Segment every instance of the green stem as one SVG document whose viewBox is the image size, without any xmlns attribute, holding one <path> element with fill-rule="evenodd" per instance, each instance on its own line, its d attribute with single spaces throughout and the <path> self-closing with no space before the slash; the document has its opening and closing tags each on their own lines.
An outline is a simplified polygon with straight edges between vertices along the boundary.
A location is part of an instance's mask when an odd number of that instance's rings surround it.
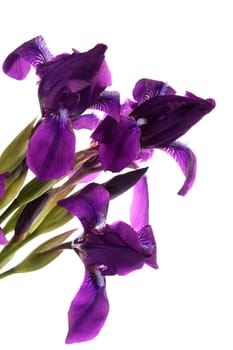
<svg viewBox="0 0 233 350">
<path fill-rule="evenodd" d="M 0 279 L 2 279 L 11 275 L 15 273 L 14 268 L 12 268 L 0 274 Z"/>
</svg>

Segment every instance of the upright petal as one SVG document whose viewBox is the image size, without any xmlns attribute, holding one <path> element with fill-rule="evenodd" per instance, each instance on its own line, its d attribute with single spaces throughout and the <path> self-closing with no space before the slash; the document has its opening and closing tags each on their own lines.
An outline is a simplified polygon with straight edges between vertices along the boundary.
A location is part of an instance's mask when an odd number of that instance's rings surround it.
<svg viewBox="0 0 233 350">
<path fill-rule="evenodd" d="M 168 153 L 177 162 L 185 176 L 185 181 L 183 185 L 179 191 L 178 194 L 183 196 L 189 191 L 193 184 L 195 180 L 196 174 L 196 157 L 192 150 L 185 145 L 180 142 L 173 142 L 166 147 L 162 147 L 161 149 Z"/>
<path fill-rule="evenodd" d="M 131 114 L 136 119 L 141 130 L 141 143 L 143 148 L 153 148 L 167 145 L 175 140 L 184 134 L 205 115 L 211 111 L 215 106 L 214 100 L 210 99 L 205 100 L 192 95 L 187 96 L 169 95 L 155 97 L 148 100 L 135 109 Z"/>
<path fill-rule="evenodd" d="M 68 118 L 64 118 L 60 116 L 49 116 L 42 120 L 42 121 L 35 131 L 30 141 L 27 154 L 27 162 L 28 166 L 36 175 L 40 181 L 44 181 L 64 176 L 71 168 L 74 162 L 75 150 L 75 136 L 70 126 L 70 122 Z"/>
<path fill-rule="evenodd" d="M 118 120 L 120 119 L 120 111 L 121 107 L 120 102 L 120 96 L 119 92 L 115 91 L 103 91 L 92 106 L 90 107 L 101 111 L 102 111 Z"/>
<path fill-rule="evenodd" d="M 136 101 L 140 104 L 156 96 L 171 95 L 175 94 L 175 90 L 169 86 L 168 85 L 168 84 L 161 81 L 158 81 L 150 79 L 141 79 L 136 83 L 134 88 L 133 91 L 133 96 Z"/>
<path fill-rule="evenodd" d="M 75 115 L 83 113 L 83 111 L 92 105 L 100 94 L 107 86 L 111 84 L 111 75 L 107 65 L 104 59 L 104 54 L 107 48 L 105 44 L 98 44 L 92 49 L 83 53 L 78 53 L 75 51 L 70 55 L 64 55 L 59 59 L 50 62 L 43 67 L 43 75 L 40 83 L 38 92 L 41 105 L 44 110 L 55 110 L 59 109 L 61 105 L 66 107 L 69 111 Z"/>
<path fill-rule="evenodd" d="M 42 64 L 52 59 L 52 55 L 48 49 L 42 36 L 38 36 L 26 42 L 20 46 L 11 53 L 8 56 L 5 60 L 3 64 L 3 70 L 6 74 L 15 79 L 19 80 L 23 80 L 27 75 L 29 71 L 31 66 L 36 67 L 40 64 Z"/>
<path fill-rule="evenodd" d="M 62 206 L 72 214 L 78 217 L 82 224 L 86 232 L 91 229 L 102 225 L 105 221 L 107 213 L 109 202 L 110 196 L 107 190 L 101 185 L 95 183 L 91 183 L 81 190 L 79 194 L 70 196 L 58 202 L 58 205 Z"/>
<path fill-rule="evenodd" d="M 8 172 L 0 174 L 0 199 L 2 199 L 5 193 L 5 181 L 6 179 L 10 174 Z"/>
<path fill-rule="evenodd" d="M 9 242 L 8 241 L 5 236 L 4 232 L 0 226 L 0 245 L 5 245 Z"/>
<path fill-rule="evenodd" d="M 105 322 L 109 311 L 109 303 L 106 295 L 105 284 L 105 279 L 98 267 L 89 267 L 86 271 L 83 283 L 81 287 L 72 302 L 68 314 L 69 330 L 66 339 L 67 344 L 82 342 L 90 340 L 97 336 Z"/>
<path fill-rule="evenodd" d="M 119 123 L 115 123 L 114 132 L 112 128 L 109 128 L 109 120 L 116 121 L 110 117 L 106 117 L 97 129 L 98 131 L 98 138 L 95 133 L 91 136 L 100 142 L 99 147 L 99 153 L 101 162 L 104 170 L 109 170 L 115 172 L 119 172 L 135 160 L 140 150 L 140 145 L 139 140 L 140 134 L 140 130 L 133 119 L 126 117 L 122 117 Z M 111 133 L 112 137 L 108 137 Z"/>
<path fill-rule="evenodd" d="M 140 230 L 145 226 L 149 224 L 149 197 L 147 181 L 146 176 L 143 176 L 135 185 L 133 189 L 133 197 L 130 209 L 130 220 L 133 227 L 136 231 Z"/>
</svg>

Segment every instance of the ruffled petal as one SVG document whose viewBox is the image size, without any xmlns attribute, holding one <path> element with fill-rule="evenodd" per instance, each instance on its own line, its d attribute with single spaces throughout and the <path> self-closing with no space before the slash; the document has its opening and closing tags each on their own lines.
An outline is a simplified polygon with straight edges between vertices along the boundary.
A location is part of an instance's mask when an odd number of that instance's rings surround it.
<svg viewBox="0 0 233 350">
<path fill-rule="evenodd" d="M 180 167 L 185 176 L 185 181 L 183 185 L 179 191 L 178 194 L 183 196 L 189 191 L 193 184 L 195 180 L 196 174 L 196 157 L 192 150 L 185 145 L 179 142 L 174 142 L 169 145 L 169 146 L 160 148 L 163 150 L 171 156 L 173 157 Z"/>
<path fill-rule="evenodd" d="M 9 242 L 8 241 L 5 236 L 5 234 L 1 227 L 0 228 L 0 245 L 5 245 Z"/>
<path fill-rule="evenodd" d="M 101 111 L 102 111 L 116 119 L 118 122 L 120 118 L 120 111 L 121 107 L 120 102 L 120 96 L 119 92 L 115 91 L 103 91 L 92 106 L 90 107 Z"/>
<path fill-rule="evenodd" d="M 8 56 L 5 60 L 3 64 L 3 70 L 6 74 L 15 79 L 19 80 L 23 80 L 27 75 L 29 71 L 31 66 L 36 67 L 40 64 L 42 64 L 52 59 L 52 55 L 48 49 L 42 36 L 38 36 L 26 42 L 20 46 L 11 53 Z"/>
<path fill-rule="evenodd" d="M 78 217 L 82 224 L 86 232 L 91 229 L 102 225 L 105 221 L 108 209 L 109 202 L 110 196 L 108 192 L 104 187 L 100 185 L 95 183 L 91 183 L 81 190 L 79 194 L 73 195 L 58 202 L 58 205 L 62 206 L 72 214 Z"/>
<path fill-rule="evenodd" d="M 1 200 L 4 196 L 5 192 L 5 181 L 6 179 L 10 174 L 7 172 L 5 173 L 0 174 L 0 198 Z"/>
<path fill-rule="evenodd" d="M 140 230 L 149 223 L 149 197 L 147 181 L 146 176 L 143 176 L 135 185 L 133 191 L 133 197 L 130 209 L 130 220 L 133 227 L 136 231 Z"/>
<path fill-rule="evenodd" d="M 71 168 L 74 162 L 75 150 L 75 136 L 71 128 L 69 119 L 58 116 L 49 116 L 44 119 L 35 131 L 30 141 L 27 154 L 27 165 L 36 175 L 40 181 L 44 181 L 61 177 L 65 175 Z"/>
<path fill-rule="evenodd" d="M 151 148 L 165 146 L 172 142 L 184 134 L 205 115 L 211 111 L 215 106 L 214 100 L 210 99 L 205 100 L 192 95 L 187 96 L 167 95 L 154 97 L 143 103 L 130 114 L 136 119 L 141 131 L 141 144 L 143 148 Z"/>
<path fill-rule="evenodd" d="M 102 165 L 104 170 L 109 170 L 115 172 L 119 172 L 135 160 L 140 150 L 140 145 L 139 140 L 140 134 L 140 130 L 137 126 L 134 120 L 126 117 L 122 117 L 119 123 L 116 123 L 114 118 L 108 117 L 107 116 L 97 129 L 97 132 L 92 135 L 94 139 L 100 142 L 99 147 L 99 154 Z M 110 124 L 112 127 L 111 119 L 114 123 L 114 128 L 109 126 Z"/>
<path fill-rule="evenodd" d="M 84 280 L 81 287 L 72 302 L 68 314 L 69 330 L 66 339 L 66 344 L 69 344 L 87 341 L 92 339 L 98 335 L 106 320 L 109 310 L 109 303 L 106 295 L 105 284 L 105 279 L 100 270 L 94 267 L 89 267 L 85 274 Z"/>
<path fill-rule="evenodd" d="M 82 53 L 73 52 L 73 54 L 64 56 L 43 66 L 43 76 L 40 83 L 38 92 L 42 107 L 45 110 L 56 110 L 61 105 L 62 105 L 75 115 L 83 113 L 88 107 L 93 104 L 99 95 L 107 86 L 111 84 L 111 75 L 107 65 L 104 59 L 104 54 L 107 48 L 105 44 L 98 44 L 92 49 L 86 52 Z"/>
<path fill-rule="evenodd" d="M 134 88 L 133 91 L 133 96 L 136 101 L 140 104 L 156 96 L 171 95 L 173 95 L 177 92 L 172 88 L 168 85 L 168 84 L 161 81 L 158 81 L 150 79 L 141 79 L 136 83 Z"/>
</svg>

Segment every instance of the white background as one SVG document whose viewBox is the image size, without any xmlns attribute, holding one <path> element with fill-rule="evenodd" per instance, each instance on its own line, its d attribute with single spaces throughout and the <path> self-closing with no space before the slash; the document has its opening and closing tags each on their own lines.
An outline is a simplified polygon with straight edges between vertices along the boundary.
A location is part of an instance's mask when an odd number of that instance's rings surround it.
<svg viewBox="0 0 233 350">
<path fill-rule="evenodd" d="M 232 245 L 232 174 L 232 61 L 232 12 L 229 1 L 181 1 L 102 1 L 65 0 L 59 1 L 14 1 L 2 2 L 0 16 L 0 62 L 17 46 L 39 34 L 43 35 L 52 53 L 71 52 L 72 47 L 84 52 L 99 42 L 107 43 L 108 47 L 106 58 L 112 72 L 114 88 L 122 91 L 124 97 L 131 97 L 131 90 L 138 79 L 145 77 L 166 81 L 180 93 L 188 90 L 204 98 L 216 98 L 217 108 L 182 138 L 195 152 L 198 159 L 197 179 L 191 192 L 184 198 L 176 195 L 183 181 L 181 171 L 170 157 L 160 151 L 156 152 L 148 175 L 150 188 L 151 220 L 157 241 L 159 270 L 153 270 L 146 267 L 125 277 L 108 277 L 107 289 L 111 310 L 105 326 L 97 338 L 88 343 L 69 345 L 73 349 L 153 349 L 160 350 L 175 349 L 184 350 L 233 349 L 233 343 L 233 296 L 232 273 L 233 264 Z M 68 251 L 46 268 L 35 273 L 13 276 L 0 281 L 0 349 L 6 350 L 19 349 L 29 350 L 50 349 L 63 350 L 69 348 L 64 343 L 67 330 L 67 309 L 83 278 L 83 266 L 74 253 Z M 0 150 L 4 149 L 7 144 L 38 112 L 34 72 L 26 81 L 16 82 L 0 73 L 1 99 Z M 127 198 L 112 204 L 112 219 L 124 219 L 127 212 Z M 72 221 L 68 228 L 75 228 L 76 222 Z"/>
</svg>

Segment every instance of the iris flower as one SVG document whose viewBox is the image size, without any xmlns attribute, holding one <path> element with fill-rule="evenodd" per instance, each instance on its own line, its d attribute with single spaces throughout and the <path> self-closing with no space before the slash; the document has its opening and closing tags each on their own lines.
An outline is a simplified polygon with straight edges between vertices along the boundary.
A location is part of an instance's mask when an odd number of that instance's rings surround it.
<svg viewBox="0 0 233 350">
<path fill-rule="evenodd" d="M 54 57 L 47 48 L 43 38 L 40 36 L 26 42 L 12 52 L 5 60 L 3 66 L 3 71 L 10 76 L 18 80 L 24 79 L 27 75 L 32 65 L 36 69 L 36 73 L 40 79 L 38 93 L 42 113 L 42 117 L 30 141 L 27 154 L 27 163 L 29 167 L 41 181 L 58 178 L 66 174 L 71 168 L 74 162 L 75 150 L 75 137 L 73 128 L 79 128 L 79 124 L 78 120 L 80 116 L 89 106 L 93 104 L 102 91 L 111 83 L 111 77 L 110 72 L 104 59 L 104 54 L 107 48 L 105 44 L 98 44 L 89 51 L 81 53 L 75 50 L 70 54 L 65 53 Z"/>
<path fill-rule="evenodd" d="M 106 292 L 105 276 L 116 275 L 124 275 L 141 268 L 146 264 L 154 268 L 158 268 L 156 260 L 156 245 L 151 227 L 148 221 L 148 193 L 146 179 L 142 177 L 135 186 L 134 191 L 134 198 L 131 210 L 131 226 L 122 221 L 115 222 L 110 225 L 105 223 L 110 197 L 109 193 L 104 186 L 94 183 L 87 185 L 78 195 L 74 195 L 60 201 L 58 204 L 66 209 L 71 213 L 79 218 L 84 228 L 84 234 L 72 243 L 73 248 L 83 261 L 85 268 L 85 273 L 82 285 L 72 302 L 68 313 L 69 329 L 65 343 L 72 343 L 86 341 L 95 337 L 100 331 L 106 320 L 109 310 L 109 304 Z M 145 205 L 143 209 L 141 207 L 142 200 Z"/>
<path fill-rule="evenodd" d="M 215 104 L 214 100 L 210 99 L 205 100 L 194 95 L 188 92 L 183 96 L 176 95 L 175 90 L 163 82 L 147 79 L 141 79 L 136 84 L 133 90 L 134 101 L 128 100 L 119 107 L 120 113 L 118 120 L 115 116 L 116 107 L 114 107 L 112 116 L 110 105 L 117 102 L 117 96 L 112 94 L 107 97 L 105 91 L 105 101 L 101 105 L 102 110 L 106 111 L 106 117 L 97 127 L 92 135 L 93 139 L 99 142 L 99 154 L 104 170 L 109 170 L 115 172 L 119 172 L 131 163 L 135 161 L 144 161 L 151 157 L 153 148 L 162 149 L 172 156 L 177 162 L 181 168 L 186 178 L 184 184 L 177 194 L 185 195 L 191 187 L 194 181 L 196 172 L 196 158 L 194 154 L 188 147 L 176 140 L 183 135 L 195 124 L 214 108 Z"/>
</svg>

